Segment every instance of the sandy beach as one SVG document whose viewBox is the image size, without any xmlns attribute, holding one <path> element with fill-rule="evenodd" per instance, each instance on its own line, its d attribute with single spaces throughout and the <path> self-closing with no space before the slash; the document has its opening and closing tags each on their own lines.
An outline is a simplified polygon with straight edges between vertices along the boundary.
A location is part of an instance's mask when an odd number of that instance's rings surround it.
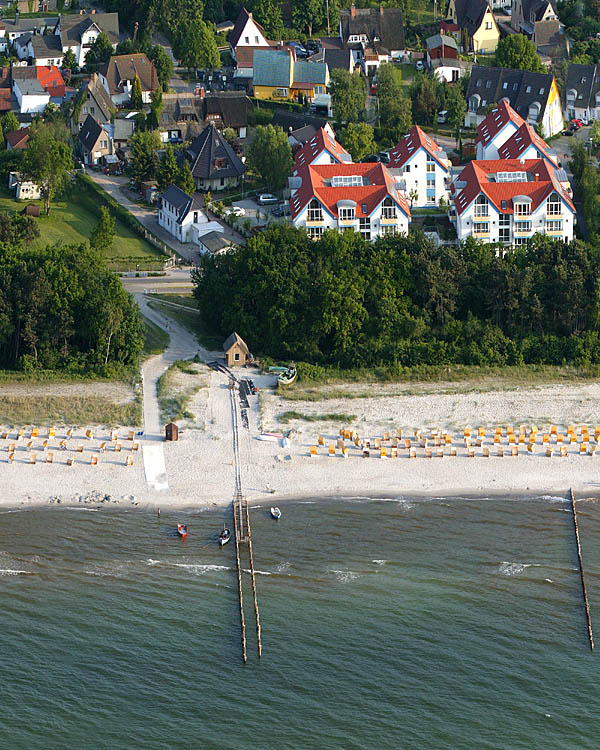
<svg viewBox="0 0 600 750">
<path fill-rule="evenodd" d="M 249 397 L 248 428 L 239 430 L 243 491 L 250 500 L 274 503 L 295 496 L 395 496 L 421 494 L 448 495 L 511 493 L 565 494 L 571 486 L 578 494 L 593 494 L 599 487 L 600 454 L 580 454 L 580 425 L 589 424 L 592 446 L 600 383 L 557 385 L 479 392 L 473 387 L 459 393 L 456 384 L 441 386 L 360 385 L 352 387 L 352 398 L 337 397 L 313 401 L 290 401 L 277 394 L 273 376 L 254 375 L 252 370 L 240 370 L 238 376 L 253 378 L 260 395 Z M 30 451 L 27 447 L 28 429 L 16 444 L 12 463 L 8 459 L 8 446 L 16 441 L 14 427 L 0 443 L 0 482 L 3 489 L 0 503 L 7 507 L 89 503 L 153 508 L 222 505 L 230 503 L 234 489 L 231 400 L 227 377 L 213 371 L 207 389 L 197 398 L 203 409 L 194 429 L 183 427 L 179 442 L 166 442 L 157 434 L 139 437 L 139 450 L 132 452 L 127 427 L 119 429 L 120 451 L 115 453 L 108 429 L 95 426 L 93 439 L 84 438 L 88 425 L 75 428 L 66 451 L 58 448 L 67 431 L 59 425 L 46 450 L 41 446 L 48 429 L 41 427 Z M 374 448 L 368 460 L 349 440 L 347 459 L 337 450 L 335 456 L 328 456 L 328 446 L 335 443 L 343 426 L 357 432 L 361 438 L 375 439 L 400 428 L 417 448 L 417 458 L 409 461 L 407 450 L 399 449 L 397 458 L 382 459 Z M 505 455 L 498 458 L 492 436 L 496 427 L 512 425 L 517 433 L 519 424 L 536 425 L 539 432 L 534 454 L 521 444 L 518 457 L 511 457 L 505 430 L 502 439 Z M 413 433 L 416 429 L 429 436 L 437 431 L 451 434 L 457 456 L 451 456 L 447 445 L 444 457 L 427 459 Z M 154 489 L 147 480 L 142 453 L 160 443 L 164 452 L 166 475 L 163 489 Z M 468 458 L 463 436 L 465 427 L 485 427 L 491 457 L 483 458 L 483 447 L 475 447 L 475 458 Z M 541 436 L 553 423 L 566 436 L 568 425 L 574 425 L 579 432 L 578 442 L 567 446 L 567 456 L 560 457 L 555 435 L 544 445 Z M 286 446 L 256 439 L 262 431 L 286 432 L 292 428 L 296 433 Z M 352 424 L 319 420 L 320 413 L 355 415 Z M 290 410 L 317 420 L 292 419 L 283 424 L 278 417 Z M 322 434 L 325 444 L 312 459 L 308 452 Z M 44 463 L 48 450 L 53 451 L 53 463 Z M 554 449 L 552 459 L 544 454 L 548 445 Z M 98 455 L 98 465 L 90 465 L 91 455 Z M 74 465 L 67 465 L 67 456 L 74 456 Z M 36 453 L 36 464 L 29 464 L 31 454 Z M 129 454 L 134 465 L 125 465 Z"/>
</svg>

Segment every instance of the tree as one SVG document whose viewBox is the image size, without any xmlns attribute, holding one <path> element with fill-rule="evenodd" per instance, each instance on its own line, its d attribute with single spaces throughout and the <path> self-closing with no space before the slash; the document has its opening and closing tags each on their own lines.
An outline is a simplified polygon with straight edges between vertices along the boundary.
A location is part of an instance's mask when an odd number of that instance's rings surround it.
<svg viewBox="0 0 600 750">
<path fill-rule="evenodd" d="M 264 28 L 267 38 L 278 40 L 283 38 L 284 30 L 283 20 L 280 5 L 273 0 L 254 0 L 252 7 L 253 16 Z"/>
<path fill-rule="evenodd" d="M 8 132 L 13 132 L 19 130 L 20 126 L 19 122 L 15 114 L 11 111 L 2 116 L 1 120 L 2 128 L 4 135 Z"/>
<path fill-rule="evenodd" d="M 435 118 L 438 107 L 438 103 L 435 84 L 431 78 L 422 75 L 416 82 L 412 89 L 412 108 L 414 121 L 421 125 L 428 125 L 432 124 Z"/>
<path fill-rule="evenodd" d="M 171 185 L 176 183 L 178 174 L 178 167 L 174 150 L 171 144 L 167 144 L 164 151 L 157 174 L 157 178 L 159 190 L 163 191 Z"/>
<path fill-rule="evenodd" d="M 151 100 L 150 105 L 150 111 L 146 118 L 146 127 L 150 130 L 158 130 L 163 107 L 162 89 L 159 89 L 151 92 L 150 97 Z"/>
<path fill-rule="evenodd" d="M 46 215 L 49 215 L 51 202 L 56 195 L 63 189 L 69 179 L 68 170 L 73 169 L 73 153 L 68 143 L 56 137 L 56 131 L 51 124 L 34 123 L 31 127 L 31 134 L 25 151 L 22 158 L 21 171 L 23 175 L 39 185 L 44 204 Z"/>
<path fill-rule="evenodd" d="M 131 147 L 132 158 L 131 173 L 136 183 L 140 183 L 154 178 L 157 170 L 158 162 L 157 156 L 155 151 L 160 145 L 160 138 L 157 131 L 135 131 L 129 142 Z"/>
<path fill-rule="evenodd" d="M 331 73 L 330 84 L 331 97 L 337 123 L 358 122 L 365 108 L 366 94 L 365 81 L 359 72 L 350 73 L 341 69 L 334 69 Z"/>
<path fill-rule="evenodd" d="M 193 176 L 189 162 L 184 158 L 181 162 L 176 177 L 176 183 L 179 188 L 189 195 L 193 195 L 196 189 Z"/>
<path fill-rule="evenodd" d="M 92 231 L 90 238 L 90 246 L 99 253 L 104 254 L 111 249 L 114 240 L 115 232 L 115 218 L 111 216 L 110 212 L 105 206 L 101 206 L 100 211 L 100 218 L 97 224 Z"/>
<path fill-rule="evenodd" d="M 592 124 L 590 132 L 590 137 L 594 146 L 597 147 L 600 143 L 600 120 L 595 120 Z"/>
<path fill-rule="evenodd" d="M 223 132 L 223 136 L 230 145 L 234 145 L 237 141 L 237 136 L 235 130 L 230 127 L 226 127 Z"/>
<path fill-rule="evenodd" d="M 135 78 L 134 76 L 130 97 L 130 106 L 134 109 L 141 109 L 143 106 L 143 98 L 141 82 L 139 77 L 136 72 Z"/>
<path fill-rule="evenodd" d="M 77 72 L 78 67 L 77 60 L 73 51 L 69 47 L 63 56 L 62 65 L 62 71 L 65 76 L 65 80 L 70 80 L 71 74 Z M 68 76 L 64 71 L 69 71 Z"/>
<path fill-rule="evenodd" d="M 101 32 L 91 45 L 85 57 L 85 67 L 90 72 L 96 71 L 104 64 L 108 62 L 113 53 L 113 49 L 112 44 L 108 36 L 105 32 Z"/>
<path fill-rule="evenodd" d="M 136 47 L 132 39 L 128 39 L 122 40 L 118 45 L 114 54 L 118 56 L 123 55 L 127 55 L 132 54 L 136 52 Z"/>
<path fill-rule="evenodd" d="M 295 28 L 308 30 L 308 35 L 312 36 L 314 27 L 320 28 L 326 20 L 325 15 L 326 11 L 325 4 L 319 0 L 295 0 L 292 6 L 292 17 Z"/>
<path fill-rule="evenodd" d="M 467 109 L 466 102 L 462 93 L 458 87 L 451 88 L 446 101 L 446 106 L 448 113 L 448 121 L 452 128 L 457 145 L 459 140 L 462 127 L 464 123 L 464 119 Z"/>
<path fill-rule="evenodd" d="M 176 37 L 173 44 L 173 53 L 190 72 L 194 69 L 201 68 L 219 68 L 221 64 L 218 50 L 214 34 L 202 20 L 196 19 L 189 22 L 181 24 L 178 28 Z"/>
<path fill-rule="evenodd" d="M 541 73 L 546 72 L 540 60 L 535 44 L 522 34 L 514 34 L 507 36 L 499 41 L 498 44 L 495 57 L 497 66 L 531 71 Z"/>
<path fill-rule="evenodd" d="M 291 172 L 293 161 L 291 149 L 285 132 L 281 128 L 270 125 L 264 126 L 257 126 L 255 139 L 248 149 L 247 157 L 249 166 L 269 185 L 275 190 L 283 189 Z"/>
<path fill-rule="evenodd" d="M 154 63 L 158 80 L 164 92 L 168 92 L 169 88 L 169 82 L 173 75 L 173 64 L 170 57 L 161 45 L 156 45 L 152 47 L 149 57 Z"/>
<path fill-rule="evenodd" d="M 395 143 L 410 130 L 412 123 L 412 103 L 403 95 L 404 91 L 399 73 L 392 64 L 386 63 L 379 66 L 377 77 L 377 90 L 380 122 L 385 131 L 385 135 Z"/>
<path fill-rule="evenodd" d="M 365 123 L 349 123 L 339 134 L 339 141 L 350 153 L 354 162 L 358 162 L 367 156 L 373 153 L 376 149 L 372 127 Z"/>
</svg>

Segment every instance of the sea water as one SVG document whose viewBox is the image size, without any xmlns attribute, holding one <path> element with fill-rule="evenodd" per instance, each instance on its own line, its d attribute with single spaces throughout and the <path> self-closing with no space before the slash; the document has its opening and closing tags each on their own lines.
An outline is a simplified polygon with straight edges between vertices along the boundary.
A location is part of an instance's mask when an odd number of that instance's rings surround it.
<svg viewBox="0 0 600 750">
<path fill-rule="evenodd" d="M 222 509 L 155 514 L 131 510 L 68 508 L 0 513 L 0 621 L 3 695 L 0 704 L 0 748 L 324 748 L 597 749 L 600 745 L 600 655 L 589 652 L 569 504 L 560 497 L 539 498 L 310 498 L 282 504 L 282 520 L 272 521 L 267 504 L 250 509 L 264 652 L 258 662 L 251 607 L 247 611 L 249 664 L 242 665 L 234 544 L 219 550 L 216 539 L 229 512 Z M 600 502 L 579 503 L 580 530 L 592 616 L 600 638 Z M 188 523 L 189 538 L 182 542 L 175 534 L 177 520 Z"/>
</svg>

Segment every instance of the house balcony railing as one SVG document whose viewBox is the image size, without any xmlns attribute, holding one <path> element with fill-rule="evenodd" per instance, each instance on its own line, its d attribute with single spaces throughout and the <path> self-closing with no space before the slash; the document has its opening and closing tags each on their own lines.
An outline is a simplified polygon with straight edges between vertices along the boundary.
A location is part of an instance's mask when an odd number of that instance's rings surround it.
<svg viewBox="0 0 600 750">
<path fill-rule="evenodd" d="M 319 219 L 314 219 L 310 220 L 310 219 L 306 221 L 306 226 L 311 227 L 315 227 L 322 226 L 323 224 L 323 219 L 322 217 Z"/>
<path fill-rule="evenodd" d="M 382 215 L 380 219 L 380 224 L 385 225 L 396 224 L 398 220 L 397 214 L 396 216 L 388 217 L 386 217 Z"/>
<path fill-rule="evenodd" d="M 343 219 L 339 218 L 338 220 L 338 224 L 339 226 L 348 227 L 356 227 L 357 223 L 357 219 L 356 218 L 350 219 Z"/>
</svg>

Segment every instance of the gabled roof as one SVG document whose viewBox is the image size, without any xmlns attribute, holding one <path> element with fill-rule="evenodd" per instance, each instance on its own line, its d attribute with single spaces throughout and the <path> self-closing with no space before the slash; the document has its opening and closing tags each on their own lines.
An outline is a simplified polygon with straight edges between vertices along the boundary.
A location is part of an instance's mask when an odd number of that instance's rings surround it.
<svg viewBox="0 0 600 750">
<path fill-rule="evenodd" d="M 325 151 L 331 156 L 336 163 L 352 163 L 352 157 L 340 143 L 329 135 L 322 127 L 315 132 L 313 137 L 306 141 L 302 147 L 297 152 L 295 156 L 296 169 L 300 169 L 307 165 L 312 164 L 319 154 Z"/>
<path fill-rule="evenodd" d="M 109 61 L 104 67 L 103 74 L 106 78 L 111 96 L 124 92 L 123 81 L 133 80 L 137 74 L 140 80 L 142 91 L 155 91 L 158 87 L 158 79 L 153 62 L 143 53 L 136 53 L 128 55 L 112 56 Z"/>
<path fill-rule="evenodd" d="M 22 79 L 18 79 L 13 82 L 15 86 L 17 86 L 22 95 L 39 95 L 45 93 L 37 78 L 24 78 Z"/>
<path fill-rule="evenodd" d="M 34 34 L 30 36 L 34 59 L 40 59 L 52 57 L 56 59 L 63 57 L 62 45 L 59 36 L 52 34 L 46 34 L 42 35 Z"/>
<path fill-rule="evenodd" d="M 348 10 L 340 10 L 341 36 L 346 46 L 350 36 L 365 35 L 370 44 L 376 44 L 383 51 L 402 50 L 405 46 L 405 41 L 402 10 L 398 8 L 357 8 L 353 7 Z"/>
<path fill-rule="evenodd" d="M 262 34 L 265 41 L 267 41 L 264 29 L 252 16 L 252 13 L 247 11 L 245 7 L 242 7 L 239 15 L 233 30 L 231 33 L 229 40 L 231 47 L 235 48 L 243 35 L 244 30 L 248 21 L 252 20 Z"/>
<path fill-rule="evenodd" d="M 103 131 L 102 126 L 90 115 L 88 115 L 79 131 L 78 138 L 82 145 L 89 150 L 93 148 Z"/>
<path fill-rule="evenodd" d="M 452 37 L 444 34 L 438 33 L 426 39 L 427 50 L 431 50 L 436 49 L 442 47 L 442 46 L 451 48 L 457 50 L 458 48 L 456 40 Z"/>
<path fill-rule="evenodd" d="M 558 168 L 558 160 L 555 152 L 552 151 L 548 145 L 535 131 L 528 123 L 524 122 L 518 130 L 514 132 L 504 144 L 498 148 L 498 156 L 502 159 L 519 159 L 524 152 L 531 146 L 538 150 L 539 155 L 546 159 L 556 168 Z"/>
<path fill-rule="evenodd" d="M 579 108 L 587 108 L 595 106 L 595 95 L 600 89 L 600 67 L 597 65 L 588 65 L 571 63 L 568 69 L 565 89 L 568 95 L 570 90 L 574 90 L 576 94 L 574 105 Z"/>
<path fill-rule="evenodd" d="M 250 353 L 249 349 L 244 341 L 237 332 L 233 332 L 226 340 L 223 345 L 223 351 L 228 352 L 234 344 L 238 344 L 244 353 L 249 355 Z"/>
<path fill-rule="evenodd" d="M 42 18 L 37 17 L 33 18 L 26 18 L 20 17 L 17 19 L 3 19 L 3 23 L 7 34 L 19 32 L 21 33 L 37 31 L 41 34 L 46 27 L 54 28 L 56 22 L 56 17 Z"/>
<path fill-rule="evenodd" d="M 84 82 L 77 95 L 77 102 L 86 101 L 89 95 L 95 101 L 95 105 L 98 106 L 99 110 L 97 119 L 102 122 L 108 123 L 115 111 L 115 107 L 108 93 L 96 73 L 93 73 L 88 82 Z"/>
<path fill-rule="evenodd" d="M 191 197 L 177 186 L 173 184 L 166 189 L 162 194 L 162 198 L 173 206 L 178 217 L 176 223 L 181 224 L 191 210 L 203 211 L 202 199 L 195 193 Z"/>
<path fill-rule="evenodd" d="M 112 13 L 94 13 L 90 14 L 86 13 L 63 15 L 60 16 L 56 26 L 60 25 L 60 36 L 63 47 L 77 46 L 81 44 L 81 39 L 83 34 L 92 27 L 96 26 L 100 32 L 106 33 L 112 44 L 119 44 L 119 17 L 117 12 Z"/>
<path fill-rule="evenodd" d="M 25 148 L 27 143 L 29 139 L 29 128 L 24 128 L 17 131 L 13 131 L 5 133 L 5 139 L 10 145 L 12 149 L 21 149 Z"/>
<path fill-rule="evenodd" d="M 515 111 L 524 119 L 528 118 L 530 106 L 535 102 L 539 103 L 541 115 L 545 111 L 554 79 L 552 74 L 533 73 L 529 71 L 481 66 L 473 66 L 466 98 L 469 103 L 472 96 L 479 95 L 479 102 L 477 112 L 484 112 L 486 106 L 506 98 Z"/>
<path fill-rule="evenodd" d="M 116 140 L 128 140 L 134 133 L 136 124 L 134 118 L 116 118 L 114 121 L 114 129 L 113 138 Z"/>
<path fill-rule="evenodd" d="M 336 49 L 322 48 L 321 50 L 308 58 L 308 62 L 322 63 L 326 63 L 330 71 L 334 69 L 340 69 L 348 71 L 352 70 L 352 53 L 350 49 Z"/>
<path fill-rule="evenodd" d="M 531 15 L 533 12 L 533 23 L 541 21 L 549 5 L 551 7 L 553 12 L 557 15 L 556 4 L 551 0 L 522 0 L 521 4 L 524 21 L 527 23 L 531 23 Z"/>
<path fill-rule="evenodd" d="M 225 237 L 223 232 L 213 230 L 199 237 L 199 242 L 213 254 L 218 254 L 232 246 L 232 240 Z"/>
<path fill-rule="evenodd" d="M 307 165 L 298 170 L 297 175 L 293 180 L 298 180 L 300 185 L 290 198 L 290 208 L 292 219 L 299 215 L 312 199 L 316 198 L 332 216 L 337 217 L 338 213 L 337 202 L 346 200 L 356 202 L 356 218 L 370 216 L 376 207 L 389 195 L 397 205 L 409 217 L 410 210 L 404 194 L 398 191 L 391 175 L 382 163 L 349 163 L 351 164 Z M 350 176 L 361 178 L 362 184 L 354 186 L 332 186 L 332 177 Z"/>
<path fill-rule="evenodd" d="M 448 168 L 447 155 L 435 141 L 416 124 L 410 130 L 394 148 L 389 151 L 390 161 L 387 168 L 401 168 L 422 148 L 442 166 L 447 172 Z"/>
<path fill-rule="evenodd" d="M 491 160 L 471 161 L 462 171 L 458 179 L 451 187 L 457 214 L 462 215 L 481 192 L 485 195 L 500 213 L 514 213 L 513 200 L 518 197 L 530 198 L 532 213 L 554 190 L 575 214 L 575 210 L 572 200 L 558 179 L 555 169 L 543 159 L 523 160 L 512 159 L 508 160 Z M 526 180 L 514 181 L 499 181 L 497 177 L 498 173 L 525 173 Z"/>
<path fill-rule="evenodd" d="M 237 177 L 242 175 L 246 170 L 244 165 L 228 143 L 219 133 L 213 124 L 209 124 L 205 129 L 191 144 L 185 153 L 185 157 L 190 163 L 191 170 L 194 177 L 204 179 L 226 177 Z"/>
<path fill-rule="evenodd" d="M 60 70 L 56 65 L 50 66 L 29 66 L 25 67 L 15 66 L 11 69 L 12 77 L 13 81 L 37 80 L 44 91 L 48 93 L 52 96 L 61 98 L 65 96 L 66 87 Z"/>
<path fill-rule="evenodd" d="M 293 59 L 291 50 L 278 50 L 266 48 L 263 48 L 254 50 L 253 75 L 253 85 L 260 85 L 278 87 L 289 87 L 292 81 L 292 69 Z"/>
<path fill-rule="evenodd" d="M 480 28 L 484 16 L 487 10 L 490 9 L 489 0 L 455 0 L 456 20 L 459 27 L 466 29 L 470 37 Z"/>
<path fill-rule="evenodd" d="M 248 123 L 249 114 L 252 110 L 252 103 L 244 91 L 240 91 L 208 92 L 202 101 L 203 105 L 203 113 L 204 119 L 213 119 L 216 117 L 223 123 L 223 127 L 246 127 Z"/>
<path fill-rule="evenodd" d="M 525 121 L 521 117 L 506 101 L 502 100 L 485 118 L 478 126 L 478 135 L 476 141 L 480 141 L 485 145 L 493 139 L 505 126 L 508 122 L 512 122 L 515 128 L 520 128 Z"/>
</svg>

